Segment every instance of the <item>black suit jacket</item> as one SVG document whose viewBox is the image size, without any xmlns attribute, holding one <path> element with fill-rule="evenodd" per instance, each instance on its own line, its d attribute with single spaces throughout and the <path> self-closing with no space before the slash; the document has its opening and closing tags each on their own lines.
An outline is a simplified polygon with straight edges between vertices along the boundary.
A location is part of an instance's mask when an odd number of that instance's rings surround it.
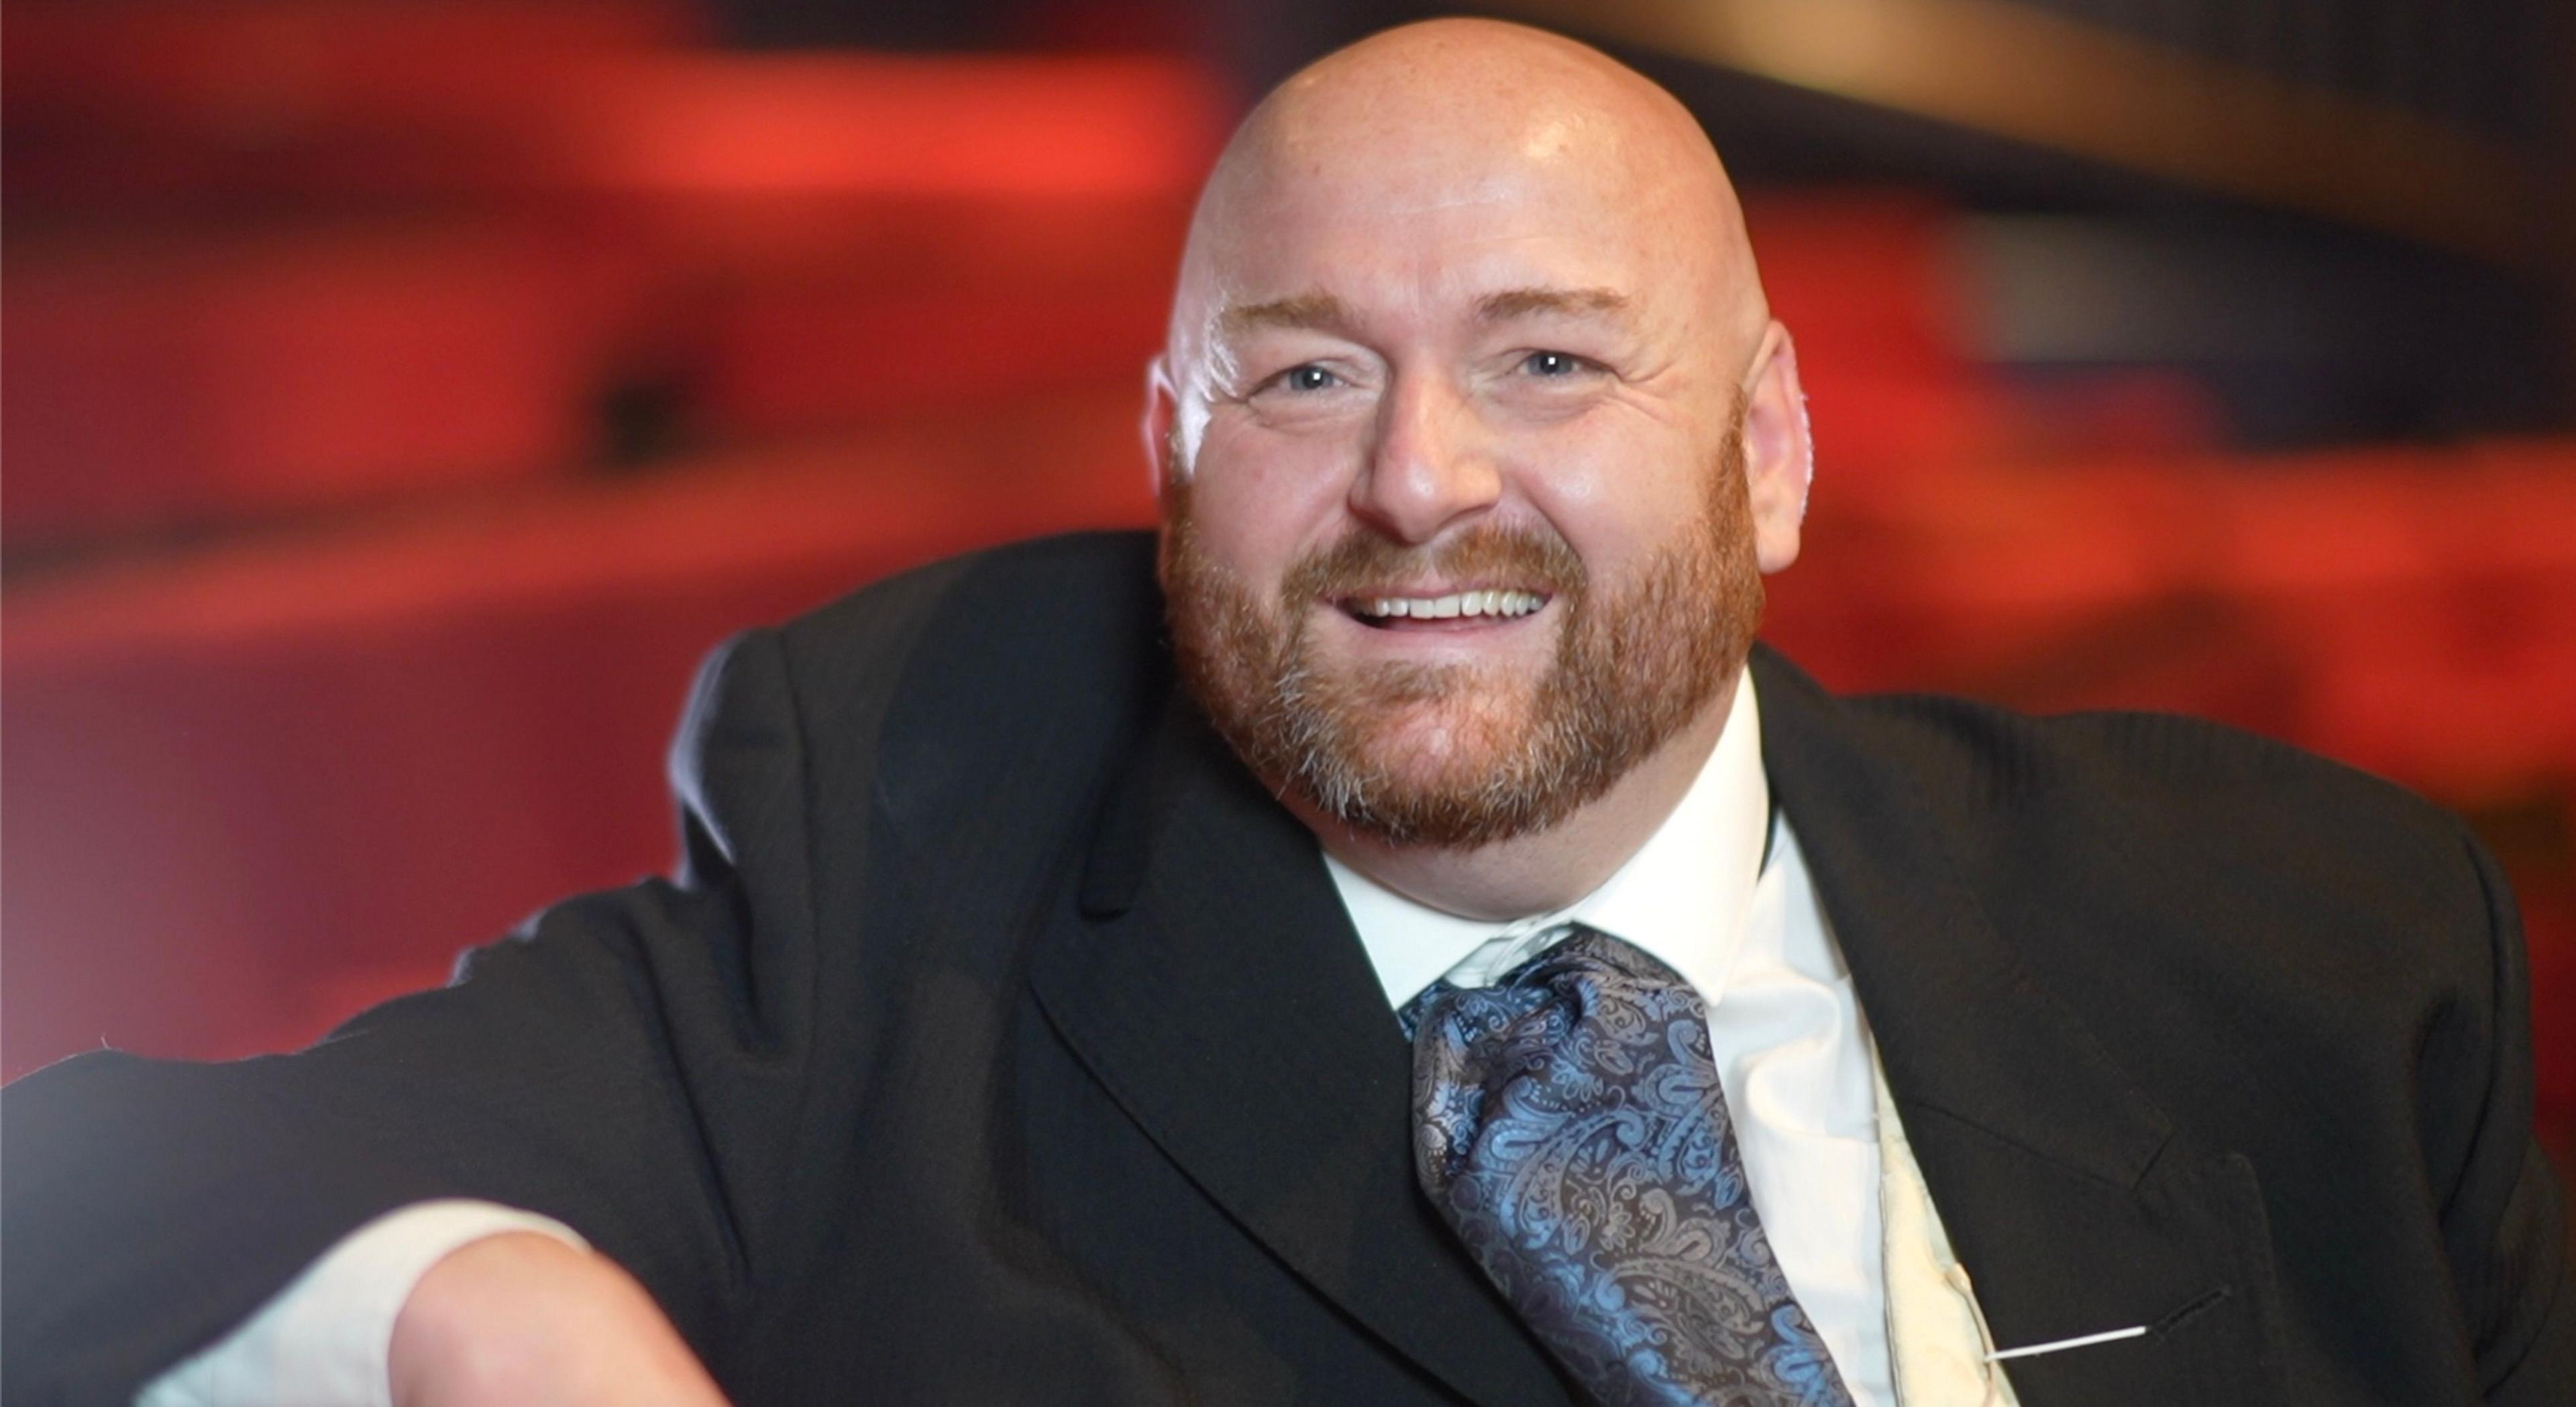
<svg viewBox="0 0 2576 1407">
<path fill-rule="evenodd" d="M 1262 791 L 1173 692 L 1145 537 L 1059 539 L 938 565 L 731 646 L 707 672 L 673 763 L 687 847 L 682 877 L 565 902 L 463 963 L 456 985 L 370 1010 L 312 1051 L 219 1066 L 85 1055 L 24 1080 L 6 1095 L 6 1374 L 11 1403 L 108 1402 L 233 1325 L 339 1236 L 375 1214 L 427 1196 L 483 1197 L 559 1215 L 639 1274 L 739 1402 L 1567 1404 L 1570 1393 L 1416 1194 L 1408 1163 L 1408 1053 L 1307 833 Z M 2151 1322 L 2153 1335 L 2015 1365 L 2025 1404 L 2566 1402 L 2576 1377 L 2576 1324 L 2553 1188 L 2528 1136 L 2529 1056 L 2516 923 L 2492 864 L 2452 818 L 2387 786 L 2247 736 L 2165 717 L 2095 716 L 2041 722 L 1942 699 L 1836 701 L 1770 654 L 1756 658 L 1773 790 L 1803 842 L 1931 1190 L 2000 1343 L 2026 1343 Z"/>
</svg>

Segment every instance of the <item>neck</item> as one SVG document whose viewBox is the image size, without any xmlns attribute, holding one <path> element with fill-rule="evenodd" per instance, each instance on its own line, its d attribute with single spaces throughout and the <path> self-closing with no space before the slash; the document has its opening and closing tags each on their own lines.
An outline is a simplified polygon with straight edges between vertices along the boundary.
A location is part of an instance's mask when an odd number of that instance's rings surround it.
<svg viewBox="0 0 2576 1407">
<path fill-rule="evenodd" d="M 1567 907 L 1599 887 L 1645 844 L 1670 816 L 1706 764 L 1724 728 L 1744 672 L 1741 667 L 1691 721 L 1602 796 L 1545 831 L 1467 849 L 1390 845 L 1296 807 L 1333 856 L 1375 881 L 1430 907 L 1472 919 L 1505 921 Z"/>
</svg>

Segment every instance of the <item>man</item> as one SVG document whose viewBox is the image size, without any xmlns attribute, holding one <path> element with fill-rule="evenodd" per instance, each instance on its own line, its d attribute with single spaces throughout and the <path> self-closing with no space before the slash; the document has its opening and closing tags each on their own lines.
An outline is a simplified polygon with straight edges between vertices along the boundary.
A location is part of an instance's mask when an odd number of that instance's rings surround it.
<svg viewBox="0 0 2576 1407">
<path fill-rule="evenodd" d="M 1383 34 L 1293 77 L 1245 123 L 1200 205 L 1145 423 L 1164 470 L 1165 534 L 1048 542 L 933 567 L 732 647 L 708 673 L 674 762 L 688 842 L 683 880 L 571 901 L 468 963 L 455 987 L 379 1007 L 309 1053 L 221 1068 L 83 1056 L 10 1092 L 8 1363 L 13 1400 L 327 1400 L 685 1403 L 782 1401 L 2070 1403 L 2567 1401 L 2576 1350 L 2556 1195 L 2528 1137 L 2528 1050 L 2513 917 L 2492 865 L 2455 822 L 2387 787 L 2257 741 L 2169 718 L 2029 720 L 1944 701 L 1840 703 L 1750 644 L 1765 573 L 1795 559 L 1810 456 L 1792 344 L 1767 312 L 1732 194 L 1705 139 L 1673 100 L 1597 53 L 1517 27 L 1446 21 Z"/>
</svg>

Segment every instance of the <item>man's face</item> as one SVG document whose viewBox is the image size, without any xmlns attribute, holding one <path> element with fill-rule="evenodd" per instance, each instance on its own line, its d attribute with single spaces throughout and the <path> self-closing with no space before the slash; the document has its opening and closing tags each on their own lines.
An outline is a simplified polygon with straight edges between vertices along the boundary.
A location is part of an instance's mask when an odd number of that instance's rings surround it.
<svg viewBox="0 0 2576 1407">
<path fill-rule="evenodd" d="M 1671 250 L 1617 175 L 1513 157 L 1496 161 L 1287 165 L 1240 199 L 1242 216 L 1205 241 L 1206 320 L 1174 344 L 1178 426 L 1167 468 L 1165 578 L 1184 675 L 1223 734 L 1263 777 L 1319 813 L 1388 843 L 1467 847 L 1547 828 L 1597 796 L 1703 711 L 1740 664 L 1762 603 L 1742 468 L 1741 349 L 1720 330 L 1709 261 Z"/>
</svg>

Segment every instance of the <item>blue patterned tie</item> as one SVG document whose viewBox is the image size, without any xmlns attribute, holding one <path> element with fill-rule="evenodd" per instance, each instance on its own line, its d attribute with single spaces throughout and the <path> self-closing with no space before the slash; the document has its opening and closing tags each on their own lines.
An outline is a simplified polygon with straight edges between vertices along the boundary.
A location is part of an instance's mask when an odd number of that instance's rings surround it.
<svg viewBox="0 0 2576 1407">
<path fill-rule="evenodd" d="M 1575 924 L 1566 939 L 1484 989 L 1434 984 L 1401 1013 L 1415 1047 L 1416 1167 L 1422 1186 L 1520 1316 L 1603 1407 L 1850 1407 L 1851 1399 L 1814 1327 L 1794 1298 L 1756 1216 L 1711 1053 L 1704 1003 L 1676 973 L 1620 939 Z"/>
</svg>

